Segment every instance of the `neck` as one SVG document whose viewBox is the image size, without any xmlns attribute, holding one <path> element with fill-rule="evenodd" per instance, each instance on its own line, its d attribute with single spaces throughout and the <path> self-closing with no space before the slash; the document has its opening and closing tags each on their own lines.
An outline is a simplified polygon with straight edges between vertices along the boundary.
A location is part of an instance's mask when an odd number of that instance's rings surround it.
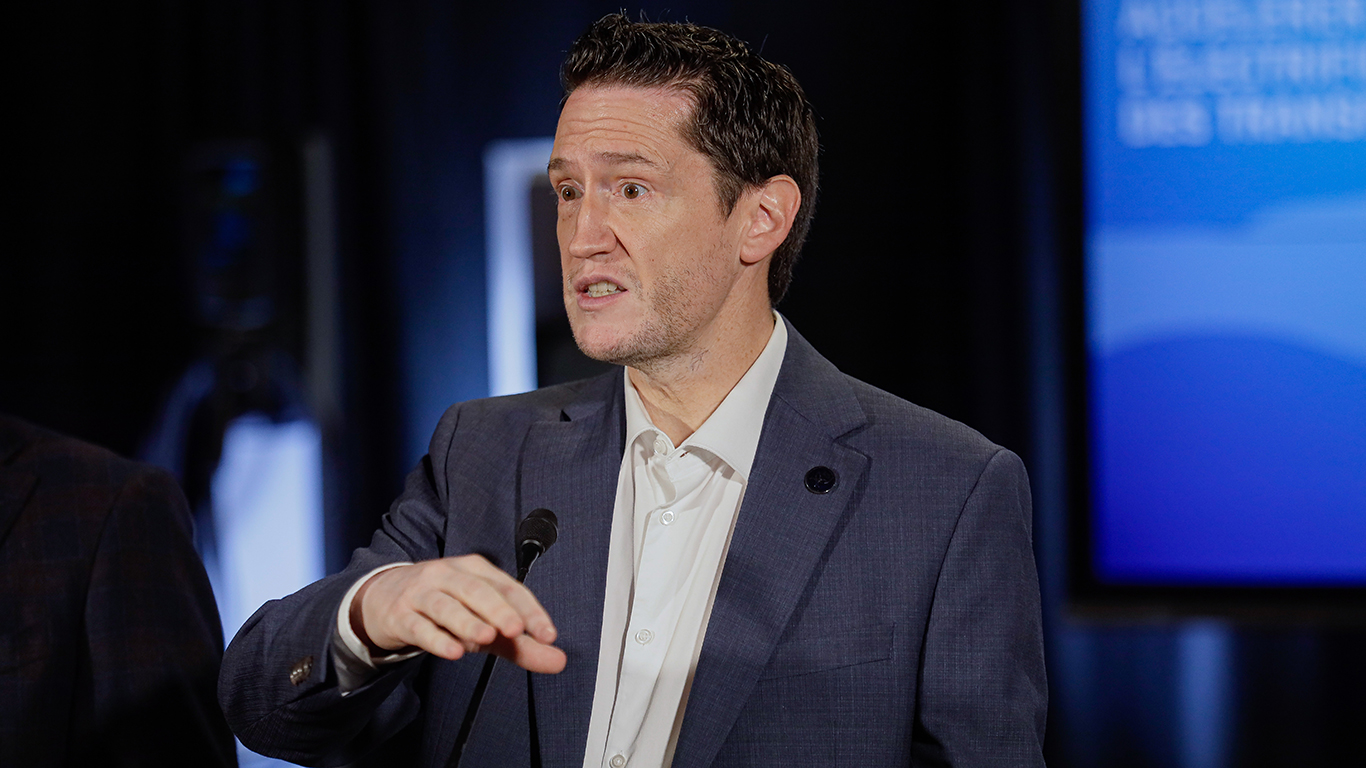
<svg viewBox="0 0 1366 768">
<path fill-rule="evenodd" d="M 774 314 L 766 306 L 763 315 L 737 327 L 722 329 L 709 341 L 701 341 L 683 353 L 627 369 L 631 382 L 639 394 L 652 422 L 677 445 L 696 431 L 727 396 L 760 355 L 771 336 L 774 326 Z"/>
</svg>

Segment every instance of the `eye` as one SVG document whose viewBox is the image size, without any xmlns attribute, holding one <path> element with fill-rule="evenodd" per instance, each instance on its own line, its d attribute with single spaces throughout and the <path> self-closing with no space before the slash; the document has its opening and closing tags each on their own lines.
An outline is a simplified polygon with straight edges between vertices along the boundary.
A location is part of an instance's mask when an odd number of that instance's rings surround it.
<svg viewBox="0 0 1366 768">
<path fill-rule="evenodd" d="M 637 199 L 644 191 L 640 185 L 633 183 L 628 183 L 623 186 L 622 191 L 623 196 L 628 199 Z"/>
<path fill-rule="evenodd" d="M 558 195 L 561 200 L 568 202 L 577 199 L 578 195 L 578 191 L 572 186 L 566 185 L 559 188 Z"/>
</svg>

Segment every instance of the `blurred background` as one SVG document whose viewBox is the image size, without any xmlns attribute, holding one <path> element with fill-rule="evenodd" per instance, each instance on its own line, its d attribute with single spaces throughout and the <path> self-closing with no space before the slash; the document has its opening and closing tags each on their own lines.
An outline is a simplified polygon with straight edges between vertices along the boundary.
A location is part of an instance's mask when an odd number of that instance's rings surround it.
<svg viewBox="0 0 1366 768">
<path fill-rule="evenodd" d="M 818 214 L 782 314 L 843 371 L 966 423 L 1025 458 L 1033 484 L 1052 702 L 1046 753 L 1052 766 L 1309 766 L 1357 764 L 1366 721 L 1366 70 L 1366 6 L 1359 0 L 994 0 L 979 3 L 692 0 L 627 7 L 656 19 L 692 21 L 730 31 L 794 72 L 816 108 L 823 149 Z M 173 469 L 186 491 L 229 636 L 259 603 L 343 566 L 393 500 L 447 404 L 577 377 L 594 369 L 570 347 L 558 302 L 551 195 L 539 179 L 559 108 L 558 63 L 576 34 L 619 2 L 258 1 L 74 2 L 26 5 L 11 16 L 11 111 L 0 306 L 7 332 L 0 357 L 0 410 Z"/>
</svg>

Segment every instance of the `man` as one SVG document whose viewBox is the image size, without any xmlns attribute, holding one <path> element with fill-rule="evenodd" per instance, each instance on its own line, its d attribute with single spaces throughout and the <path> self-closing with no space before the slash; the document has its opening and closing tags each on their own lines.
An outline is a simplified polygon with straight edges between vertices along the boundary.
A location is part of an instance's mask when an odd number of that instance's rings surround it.
<svg viewBox="0 0 1366 768">
<path fill-rule="evenodd" d="M 259 611 L 229 649 L 219 692 L 231 722 L 247 746 L 294 760 L 344 760 L 416 721 L 422 765 L 445 765 L 452 756 L 480 673 L 470 651 L 489 651 L 514 662 L 497 665 L 461 756 L 461 765 L 645 766 L 890 764 L 1039 765 L 1046 699 L 1027 483 L 1020 460 L 965 427 L 842 375 L 775 314 L 809 223 L 816 189 L 816 136 L 811 110 L 793 76 L 720 32 L 685 24 L 645 24 L 609 15 L 574 43 L 562 70 L 567 92 L 548 168 L 556 194 L 566 305 L 577 343 L 589 356 L 626 365 L 625 372 L 512 397 L 457 404 L 441 419 L 426 456 L 368 548 L 357 552 L 348 570 Z M 521 586 L 511 579 L 517 522 L 539 506 L 559 515 L 560 538 Z"/>
<path fill-rule="evenodd" d="M 0 649 L 0 765 L 30 768 L 53 766 L 236 766 L 234 742 L 213 697 L 221 653 L 222 632 L 206 573 L 191 544 L 190 519 L 183 495 L 167 473 L 6 416 L 0 416 Z"/>
</svg>

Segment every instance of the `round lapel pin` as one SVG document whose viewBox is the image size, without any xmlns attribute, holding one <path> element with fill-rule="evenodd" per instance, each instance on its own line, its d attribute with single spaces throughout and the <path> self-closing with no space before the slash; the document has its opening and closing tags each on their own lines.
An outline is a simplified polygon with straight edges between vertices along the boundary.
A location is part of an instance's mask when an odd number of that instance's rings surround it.
<svg viewBox="0 0 1366 768">
<path fill-rule="evenodd" d="M 823 466 L 818 466 L 811 469 L 805 474 L 804 483 L 807 490 L 816 494 L 827 494 L 836 487 L 838 480 L 838 475 L 833 469 Z"/>
</svg>

